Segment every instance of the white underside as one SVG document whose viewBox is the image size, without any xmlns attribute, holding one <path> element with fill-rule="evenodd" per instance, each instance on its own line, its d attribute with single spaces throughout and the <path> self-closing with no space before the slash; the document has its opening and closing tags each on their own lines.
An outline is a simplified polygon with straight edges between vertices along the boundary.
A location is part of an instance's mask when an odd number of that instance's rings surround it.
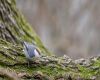
<svg viewBox="0 0 100 80">
<path fill-rule="evenodd" d="M 34 50 L 35 56 L 36 57 L 40 57 L 39 53 L 36 49 Z"/>
</svg>

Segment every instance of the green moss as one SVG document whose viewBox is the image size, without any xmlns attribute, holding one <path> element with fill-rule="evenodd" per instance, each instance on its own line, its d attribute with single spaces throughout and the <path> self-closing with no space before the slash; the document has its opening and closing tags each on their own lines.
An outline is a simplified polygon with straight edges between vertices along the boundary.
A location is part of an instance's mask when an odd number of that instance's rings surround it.
<svg viewBox="0 0 100 80">
<path fill-rule="evenodd" d="M 5 38 L 5 40 L 15 44 L 16 42 L 16 44 L 20 44 L 21 42 L 26 41 L 31 43 L 34 42 L 36 46 L 37 46 L 42 54 L 47 55 L 51 55 L 51 54 L 43 45 L 41 41 L 35 32 L 32 28 L 27 22 L 23 16 L 16 7 L 15 2 L 15 0 L 6 0 L 8 1 L 3 0 L 2 1 L 0 4 L 2 4 L 4 6 L 5 10 L 6 11 L 2 11 L 2 14 L 7 13 L 9 14 L 5 14 L 5 15 L 7 19 L 5 19 L 5 17 L 1 15 L 0 17 L 2 18 L 0 20 L 3 25 L 7 27 L 7 30 L 5 28 L 4 31 L 1 32 L 6 32 L 1 34 L 4 34 L 5 36 L 5 33 L 9 35 L 11 36 L 11 38 L 6 40 Z M 2 3 L 5 1 L 5 5 Z M 8 33 L 7 31 L 8 29 L 9 31 Z M 8 25 L 3 24 L 5 23 Z M 10 31 L 10 35 L 9 33 Z"/>
<path fill-rule="evenodd" d="M 99 57 L 97 60 L 91 60 L 91 66 L 85 66 L 78 64 L 73 63 L 73 61 L 72 61 L 66 66 L 64 66 L 64 63 L 66 63 L 66 60 L 60 57 L 47 56 L 47 59 L 50 60 L 50 63 L 46 64 L 47 63 L 43 63 L 35 64 L 35 63 L 28 67 L 28 63 L 26 58 L 23 52 L 23 48 L 22 50 L 23 47 L 21 45 L 17 45 L 12 43 L 10 43 L 4 40 L 0 39 L 0 45 L 3 45 L 1 46 L 0 47 L 0 67 L 7 68 L 11 68 L 9 69 L 16 70 L 14 71 L 21 73 L 19 72 L 26 73 L 31 76 L 34 74 L 35 74 L 39 71 L 40 72 L 44 75 L 48 76 L 53 79 L 59 76 L 63 76 L 63 77 L 67 75 L 72 75 L 70 76 L 74 79 L 78 79 L 76 78 L 80 77 L 84 79 L 89 79 L 94 76 L 100 75 L 100 61 Z M 17 54 L 18 55 L 13 55 L 13 54 Z M 34 62 L 34 59 L 33 60 Z"/>
<path fill-rule="evenodd" d="M 51 78 L 51 80 L 55 79 L 56 77 L 61 76 L 66 77 L 66 75 L 70 75 L 73 79 L 78 79 L 76 78 L 80 77 L 84 79 L 89 79 L 94 76 L 100 76 L 100 57 L 96 60 L 91 60 L 91 64 L 90 66 L 86 66 L 78 64 L 76 64 L 72 61 L 68 63 L 66 62 L 67 60 L 67 58 L 60 57 L 46 56 L 45 59 L 42 56 L 41 58 L 39 63 L 35 63 L 29 66 L 28 67 L 28 62 L 24 54 L 23 50 L 23 46 L 21 44 L 22 41 L 26 41 L 32 43 L 32 42 L 35 43 L 35 44 L 40 51 L 42 53 L 46 55 L 52 55 L 51 54 L 43 45 L 41 41 L 32 28 L 27 22 L 20 12 L 18 10 L 16 7 L 15 2 L 15 0 L 0 0 L 0 5 L 1 3 L 4 7 L 6 12 L 10 14 L 5 14 L 5 15 L 8 20 L 5 19 L 4 16 L 1 15 L 0 18 L 0 24 L 1 22 L 4 26 L 2 27 L 6 26 L 9 31 L 8 33 L 7 30 L 5 28 L 1 30 L 0 28 L 0 36 L 2 32 L 2 34 L 5 35 L 5 32 L 8 36 L 10 32 L 10 37 L 6 38 L 0 38 L 0 68 L 10 69 L 15 71 L 17 73 L 26 73 L 33 78 L 33 74 L 34 75 L 39 72 L 40 72 L 41 75 L 46 76 Z M 5 1 L 6 2 L 5 5 L 1 2 Z M 33 58 L 33 62 L 35 61 Z M 44 61 L 41 60 L 42 58 Z M 65 66 L 66 65 L 68 66 Z"/>
</svg>

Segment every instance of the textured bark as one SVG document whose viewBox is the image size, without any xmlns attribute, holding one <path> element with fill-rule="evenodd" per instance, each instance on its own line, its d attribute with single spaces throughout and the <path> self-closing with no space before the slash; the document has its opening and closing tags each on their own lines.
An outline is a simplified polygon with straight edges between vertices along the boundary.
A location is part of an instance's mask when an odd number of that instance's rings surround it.
<svg viewBox="0 0 100 80">
<path fill-rule="evenodd" d="M 26 22 L 21 14 L 16 7 L 15 1 L 13 0 L 0 0 L 0 79 L 8 80 L 17 80 L 24 79 L 29 80 L 27 79 L 48 80 L 73 80 L 78 79 L 76 80 L 91 79 L 98 79 L 99 80 L 100 70 L 100 56 L 96 57 L 85 60 L 86 59 L 75 60 L 75 61 L 68 57 L 68 56 L 59 57 L 53 56 L 51 56 L 50 52 L 45 48 L 38 37 L 27 22 Z M 34 42 L 34 43 L 38 48 L 39 49 L 42 56 L 39 58 L 33 58 L 31 63 L 29 67 L 28 64 L 28 62 L 25 56 L 23 51 L 23 47 L 21 44 L 22 41 L 26 41 L 31 43 Z"/>
</svg>

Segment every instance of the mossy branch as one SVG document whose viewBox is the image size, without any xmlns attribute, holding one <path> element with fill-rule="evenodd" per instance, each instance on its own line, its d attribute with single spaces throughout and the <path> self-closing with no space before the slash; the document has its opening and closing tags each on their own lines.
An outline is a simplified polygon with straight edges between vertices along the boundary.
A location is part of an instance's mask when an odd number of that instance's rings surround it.
<svg viewBox="0 0 100 80">
<path fill-rule="evenodd" d="M 99 80 L 100 76 L 100 56 L 91 58 L 89 59 L 85 59 L 73 60 L 67 56 L 59 57 L 53 56 L 43 45 L 39 38 L 36 34 L 32 29 L 31 27 L 24 18 L 21 14 L 16 7 L 15 0 L 0 0 L 0 79 L 11 80 L 18 80 L 22 79 L 26 80 L 30 79 L 43 80 L 83 80 L 87 79 L 96 80 L 94 79 Z M 41 53 L 42 54 L 40 58 L 33 58 L 31 63 L 29 67 L 28 64 L 28 62 L 25 56 L 23 51 L 23 47 L 21 44 L 22 41 L 26 41 L 32 43 L 33 41 L 36 46 L 37 46 Z"/>
</svg>

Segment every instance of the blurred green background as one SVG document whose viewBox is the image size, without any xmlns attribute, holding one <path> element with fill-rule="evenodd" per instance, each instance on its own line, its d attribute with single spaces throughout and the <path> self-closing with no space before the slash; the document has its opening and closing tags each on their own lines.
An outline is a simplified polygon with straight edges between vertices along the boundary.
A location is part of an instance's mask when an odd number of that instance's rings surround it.
<svg viewBox="0 0 100 80">
<path fill-rule="evenodd" d="M 84 57 L 84 58 L 92 56 L 100 55 L 100 0 L 16 0 L 17 4 L 17 6 L 24 15 L 27 20 L 32 26 L 40 37 L 42 41 L 47 48 L 54 53 L 59 56 L 64 56 L 62 55 L 66 54 L 72 58 L 74 59 Z"/>
</svg>

